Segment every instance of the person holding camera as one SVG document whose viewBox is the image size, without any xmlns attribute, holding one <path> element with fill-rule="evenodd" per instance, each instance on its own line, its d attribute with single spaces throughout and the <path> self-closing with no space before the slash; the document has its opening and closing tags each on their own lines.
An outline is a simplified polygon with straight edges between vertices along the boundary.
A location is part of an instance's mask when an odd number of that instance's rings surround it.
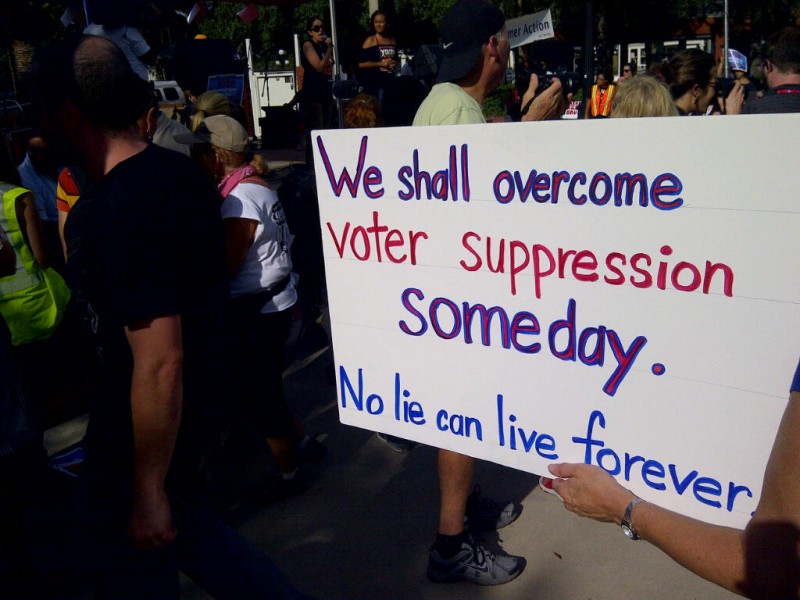
<svg viewBox="0 0 800 600">
<path fill-rule="evenodd" d="M 732 105 L 735 110 L 741 108 L 741 104 L 751 95 L 755 95 L 758 90 L 758 85 L 748 77 L 748 61 L 745 55 L 734 49 L 728 49 L 727 58 L 719 60 L 717 68 L 716 93 L 717 101 L 721 114 L 731 114 L 729 109 Z M 723 74 L 725 60 L 729 66 L 732 76 L 728 77 Z"/>
<path fill-rule="evenodd" d="M 763 54 L 762 69 L 766 79 L 768 89 L 762 96 L 746 102 L 741 84 L 737 81 L 726 103 L 727 114 L 756 114 L 800 112 L 800 27 L 787 27 L 768 38 Z"/>
</svg>

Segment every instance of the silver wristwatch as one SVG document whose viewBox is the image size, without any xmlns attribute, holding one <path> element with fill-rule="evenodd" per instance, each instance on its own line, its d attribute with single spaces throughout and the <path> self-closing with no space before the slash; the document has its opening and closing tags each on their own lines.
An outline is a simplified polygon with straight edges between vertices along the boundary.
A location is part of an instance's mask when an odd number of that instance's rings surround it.
<svg viewBox="0 0 800 600">
<path fill-rule="evenodd" d="M 631 524 L 631 517 L 634 507 L 640 503 L 646 501 L 638 497 L 636 497 L 630 501 L 625 510 L 621 523 L 622 530 L 625 536 L 632 540 L 639 540 L 640 536 L 636 533 L 634 531 Z"/>
</svg>

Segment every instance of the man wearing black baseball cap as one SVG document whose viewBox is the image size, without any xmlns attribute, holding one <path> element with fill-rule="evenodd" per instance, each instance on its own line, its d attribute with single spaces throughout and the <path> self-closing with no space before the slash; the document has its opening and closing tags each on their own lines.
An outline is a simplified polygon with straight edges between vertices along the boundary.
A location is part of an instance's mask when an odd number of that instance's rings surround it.
<svg viewBox="0 0 800 600">
<path fill-rule="evenodd" d="M 438 73 L 438 82 L 420 107 L 414 120 L 414 125 L 432 125 L 485 123 L 481 105 L 486 96 L 502 82 L 508 63 L 510 48 L 504 14 L 498 7 L 485 0 L 459 0 L 445 13 L 440 28 L 443 56 Z M 554 80 L 552 85 L 533 101 L 528 110 L 522 117 L 522 121 L 543 120 L 559 115 L 563 102 L 560 81 Z M 534 97 L 538 82 L 536 75 L 532 75 L 529 87 L 522 100 L 523 107 Z"/>
<path fill-rule="evenodd" d="M 510 50 L 505 17 L 500 9 L 485 0 L 459 0 L 444 15 L 441 26 L 443 57 L 438 74 L 438 81 L 416 114 L 414 125 L 474 124 L 485 123 L 481 105 L 487 94 L 500 84 L 506 71 Z M 511 502 L 495 502 L 481 497 L 478 485 L 472 492 L 474 461 L 471 457 L 440 448 L 438 456 L 439 467 L 440 511 L 437 539 L 430 551 L 427 578 L 437 582 L 469 581 L 483 585 L 497 585 L 513 580 L 524 570 L 526 562 L 522 556 L 494 555 L 472 536 L 471 532 L 480 529 L 497 529 L 514 522 L 522 508 Z M 541 120 L 559 115 L 563 101 L 560 84 L 557 80 L 538 97 L 534 98 L 538 82 L 536 75 L 532 75 L 529 89 L 523 97 L 522 106 L 530 106 L 522 120 Z"/>
</svg>

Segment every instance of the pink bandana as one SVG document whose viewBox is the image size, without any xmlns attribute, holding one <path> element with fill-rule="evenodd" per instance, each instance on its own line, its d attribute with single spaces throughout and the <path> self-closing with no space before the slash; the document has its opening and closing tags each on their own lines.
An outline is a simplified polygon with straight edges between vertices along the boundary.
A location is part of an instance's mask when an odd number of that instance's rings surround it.
<svg viewBox="0 0 800 600">
<path fill-rule="evenodd" d="M 244 180 L 257 174 L 256 169 L 250 164 L 244 164 L 229 174 L 218 184 L 218 188 L 223 198 L 227 197 L 236 186 Z"/>
</svg>

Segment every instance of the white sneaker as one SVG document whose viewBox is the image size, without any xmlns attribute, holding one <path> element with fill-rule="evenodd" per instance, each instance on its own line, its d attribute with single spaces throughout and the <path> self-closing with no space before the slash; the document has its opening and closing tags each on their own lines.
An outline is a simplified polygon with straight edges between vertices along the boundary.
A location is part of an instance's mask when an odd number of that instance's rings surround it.
<svg viewBox="0 0 800 600">
<path fill-rule="evenodd" d="M 519 576 L 526 566 L 526 559 L 520 556 L 502 555 L 495 555 L 469 533 L 466 540 L 462 544 L 461 550 L 453 557 L 449 559 L 443 559 L 435 549 L 430 550 L 427 577 L 432 581 L 439 583 L 446 583 L 466 581 L 480 585 L 499 585 L 510 581 Z"/>
</svg>

